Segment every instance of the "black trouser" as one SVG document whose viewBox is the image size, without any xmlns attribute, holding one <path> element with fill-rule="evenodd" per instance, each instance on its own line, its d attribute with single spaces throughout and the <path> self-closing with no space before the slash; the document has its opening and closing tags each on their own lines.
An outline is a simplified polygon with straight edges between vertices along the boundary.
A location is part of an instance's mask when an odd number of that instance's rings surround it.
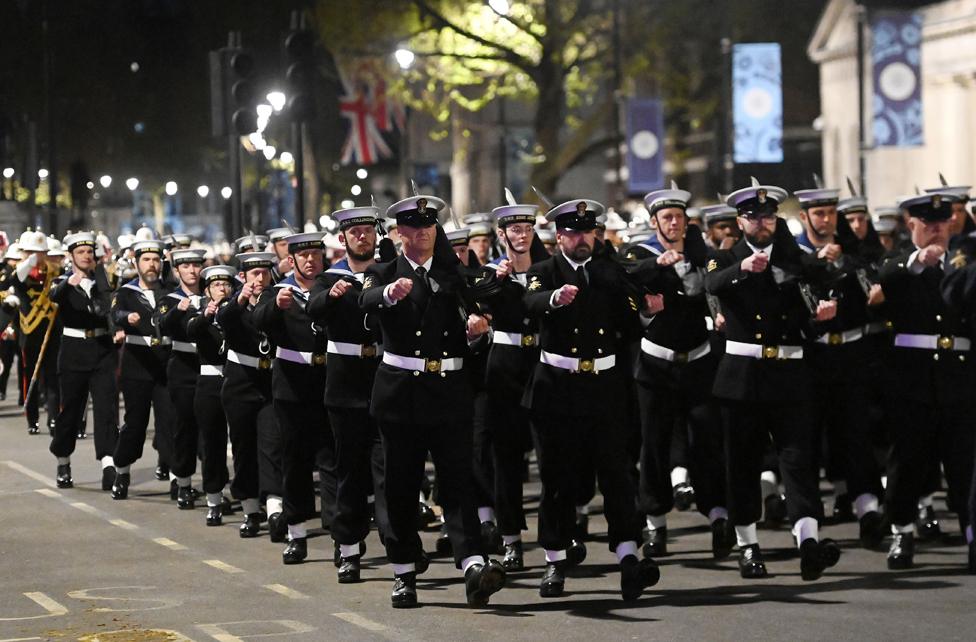
<svg viewBox="0 0 976 642">
<path fill-rule="evenodd" d="M 948 504 L 957 508 L 960 525 L 964 531 L 969 522 L 969 495 L 973 474 L 974 438 L 972 402 L 936 403 L 928 404 L 901 397 L 890 397 L 892 446 L 888 464 L 888 480 L 885 497 L 892 524 L 902 526 L 913 524 L 917 515 L 917 501 L 931 489 L 927 486 L 928 462 L 941 459 L 947 482 Z"/>
<path fill-rule="evenodd" d="M 639 496 L 641 509 L 646 515 L 663 516 L 674 508 L 674 496 L 670 473 L 675 462 L 672 456 L 672 439 L 677 432 L 687 446 L 687 459 L 680 464 L 688 468 L 695 490 L 695 498 L 698 511 L 707 517 L 712 508 L 726 506 L 724 457 L 722 451 L 722 435 L 720 415 L 717 406 L 707 394 L 696 395 L 670 386 L 638 383 L 638 398 L 640 406 L 642 439 Z"/>
<path fill-rule="evenodd" d="M 170 383 L 169 390 L 172 403 L 175 413 L 173 427 L 173 437 L 174 451 L 173 460 L 169 462 L 171 471 L 176 477 L 184 478 L 192 476 L 196 470 L 198 446 L 198 439 L 200 432 L 196 417 L 194 400 L 196 392 L 196 385 L 174 385 Z"/>
<path fill-rule="evenodd" d="M 94 371 L 60 371 L 59 376 L 60 382 L 61 410 L 56 420 L 55 431 L 50 448 L 51 453 L 58 457 L 69 457 L 75 451 L 77 435 L 84 427 L 88 395 L 92 396 L 95 458 L 99 460 L 103 457 L 112 455 L 116 447 L 118 436 L 118 395 L 115 378 L 115 370 L 118 358 L 117 352 L 111 350 L 99 361 Z"/>
<path fill-rule="evenodd" d="M 288 525 L 300 524 L 314 517 L 316 513 L 313 468 L 321 461 L 320 450 L 333 451 L 334 439 L 330 432 L 323 406 L 315 400 L 297 402 L 274 399 L 274 409 L 281 430 L 282 446 L 283 516 Z M 329 498 L 322 497 L 323 507 L 329 502 Z"/>
<path fill-rule="evenodd" d="M 474 394 L 474 411 L 471 424 L 473 437 L 472 447 L 473 459 L 474 498 L 477 507 L 495 507 L 494 497 L 495 475 L 494 464 L 492 456 L 492 434 L 488 427 L 487 418 L 487 392 L 479 391 Z"/>
<path fill-rule="evenodd" d="M 2 372 L 0 372 L 0 392 L 6 393 L 7 386 L 13 364 L 14 357 L 19 352 L 16 340 L 0 340 L 0 364 L 2 364 Z M 20 380 L 22 368 L 22 361 L 18 359 L 18 385 L 20 385 Z"/>
<path fill-rule="evenodd" d="M 125 412 L 113 457 L 116 466 L 129 466 L 142 456 L 151 407 L 153 411 L 155 431 L 153 446 L 157 450 L 160 462 L 168 466 L 173 459 L 172 425 L 174 413 L 169 392 L 164 384 L 158 382 L 120 377 L 119 384 L 125 407 Z"/>
<path fill-rule="evenodd" d="M 54 328 L 51 334 L 38 375 L 38 380 L 35 384 L 30 399 L 26 400 L 26 415 L 29 425 L 39 422 L 39 396 L 42 386 L 46 395 L 46 410 L 49 420 L 54 420 L 58 415 L 60 407 L 59 398 L 57 364 L 57 356 L 60 345 L 60 338 Z M 45 333 L 39 330 L 24 336 L 24 344 L 22 350 L 24 389 L 24 394 L 26 394 L 38 360 Z"/>
<path fill-rule="evenodd" d="M 539 510 L 539 544 L 547 550 L 560 551 L 569 547 L 575 531 L 575 509 L 578 499 L 580 465 L 587 464 L 594 470 L 604 501 L 604 513 L 607 520 L 610 550 L 614 550 L 622 542 L 640 540 L 640 521 L 636 507 L 634 486 L 629 472 L 631 459 L 627 451 L 630 435 L 623 422 L 623 410 L 609 405 L 603 415 L 586 417 L 533 412 L 532 421 L 542 488 Z"/>
<path fill-rule="evenodd" d="M 491 444 L 494 472 L 494 505 L 499 529 L 503 535 L 518 535 L 520 531 L 527 528 L 523 505 L 523 485 L 522 481 L 524 444 L 525 436 L 531 434 L 528 411 L 520 405 L 520 398 L 515 395 L 507 395 L 501 392 L 488 392 L 486 420 L 491 436 Z"/>
<path fill-rule="evenodd" d="M 778 457 L 780 474 L 784 485 L 788 516 L 792 524 L 804 516 L 822 520 L 823 508 L 818 491 L 818 472 L 813 467 L 811 414 L 808 401 L 777 403 L 768 401 L 752 402 L 722 400 L 722 409 L 726 459 L 728 473 L 729 515 L 734 525 L 743 526 L 760 521 L 763 508 L 760 480 L 765 452 L 771 436 Z"/>
<path fill-rule="evenodd" d="M 483 554 L 480 542 L 480 525 L 472 490 L 472 431 L 460 417 L 458 421 L 433 424 L 414 424 L 380 420 L 378 423 L 382 439 L 385 465 L 385 491 L 391 531 L 386 538 L 387 556 L 392 564 L 416 563 L 422 551 L 422 545 L 417 530 L 417 502 L 425 469 L 426 455 L 430 452 L 436 471 L 438 487 L 438 503 L 443 507 L 446 530 L 452 544 L 456 565 L 469 556 Z"/>
<path fill-rule="evenodd" d="M 384 490 L 384 464 L 382 446 L 376 425 L 366 408 L 347 408 L 329 407 L 328 412 L 335 439 L 335 454 L 337 481 L 336 510 L 331 526 L 332 537 L 339 545 L 353 545 L 365 539 L 370 529 L 369 495 L 373 493 L 376 522 L 379 530 L 385 539 L 389 530 L 389 521 Z"/>
<path fill-rule="evenodd" d="M 221 493 L 229 478 L 226 459 L 228 432 L 227 422 L 221 402 L 220 393 L 222 385 L 222 377 L 218 375 L 202 375 L 198 377 L 194 400 L 195 422 L 198 426 L 202 449 L 201 469 L 203 481 L 203 489 L 205 493 Z"/>
<path fill-rule="evenodd" d="M 234 474 L 230 489 L 234 499 L 257 499 L 263 494 L 281 495 L 280 446 L 277 442 L 277 430 L 272 405 L 258 399 L 242 399 L 230 393 L 221 391 L 222 408 L 227 420 L 233 455 Z M 272 438 L 278 447 L 270 450 L 275 455 L 267 456 L 268 462 L 259 464 L 259 438 L 262 433 Z M 263 472 L 267 472 L 268 480 L 264 479 Z M 274 466 L 270 461 L 275 460 Z"/>
<path fill-rule="evenodd" d="M 336 466 L 335 441 L 331 427 L 328 421 L 328 415 L 323 410 L 320 421 L 325 423 L 325 442 L 316 454 L 316 468 L 319 474 L 319 492 L 321 504 L 320 513 L 322 528 L 326 530 L 331 530 L 336 511 L 336 499 L 338 483 Z"/>
<path fill-rule="evenodd" d="M 270 495 L 284 497 L 283 466 L 283 437 L 277 414 L 272 403 L 263 403 L 255 412 L 257 435 L 258 476 L 259 489 L 261 496 L 265 498 Z"/>
</svg>

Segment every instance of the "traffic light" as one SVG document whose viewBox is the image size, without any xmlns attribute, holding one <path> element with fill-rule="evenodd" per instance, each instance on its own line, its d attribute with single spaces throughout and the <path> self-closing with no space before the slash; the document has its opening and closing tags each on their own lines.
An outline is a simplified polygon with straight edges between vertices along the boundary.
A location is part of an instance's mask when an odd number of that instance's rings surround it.
<svg viewBox="0 0 976 642">
<path fill-rule="evenodd" d="M 293 29 L 285 34 L 282 45 L 285 67 L 285 92 L 287 99 L 286 116 L 296 122 L 305 122 L 311 120 L 315 113 L 315 101 L 314 96 L 316 72 L 315 59 L 315 36 L 313 32 L 303 27 Z"/>
<path fill-rule="evenodd" d="M 227 47 L 210 53 L 211 109 L 212 132 L 215 137 L 229 135 L 247 135 L 257 130 L 256 93 L 252 79 L 255 65 L 253 55 L 248 51 L 240 47 Z"/>
</svg>

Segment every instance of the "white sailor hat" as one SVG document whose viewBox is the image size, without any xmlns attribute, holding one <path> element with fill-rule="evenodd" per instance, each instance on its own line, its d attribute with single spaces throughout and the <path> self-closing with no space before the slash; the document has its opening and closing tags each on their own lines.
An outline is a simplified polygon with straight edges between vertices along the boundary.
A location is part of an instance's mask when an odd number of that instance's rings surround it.
<svg viewBox="0 0 976 642">
<path fill-rule="evenodd" d="M 448 240 L 452 246 L 467 245 L 470 237 L 470 227 L 462 227 L 462 228 L 451 230 L 445 232 Z"/>
<path fill-rule="evenodd" d="M 737 217 L 738 213 L 736 209 L 724 204 L 715 204 L 701 207 L 700 210 L 707 227 L 719 222 L 733 220 Z"/>
<path fill-rule="evenodd" d="M 269 268 L 273 267 L 277 257 L 275 253 L 271 252 L 247 252 L 238 254 L 235 256 L 241 271 L 245 271 L 256 268 Z"/>
<path fill-rule="evenodd" d="M 18 240 L 9 245 L 4 254 L 3 257 L 4 260 L 21 260 L 22 256 Z"/>
<path fill-rule="evenodd" d="M 386 212 L 386 216 L 395 218 L 398 224 L 413 227 L 426 227 L 436 224 L 438 219 L 437 213 L 447 205 L 444 201 L 434 196 L 422 195 L 417 195 L 399 201 L 390 206 Z"/>
<path fill-rule="evenodd" d="M 164 238 L 167 249 L 189 248 L 193 240 L 191 235 L 183 233 L 175 233 L 177 234 L 172 234 Z"/>
<path fill-rule="evenodd" d="M 490 225 L 494 224 L 494 218 L 491 213 L 483 212 L 474 212 L 464 216 L 463 221 L 465 225 L 474 225 L 480 223 L 486 223 Z"/>
<path fill-rule="evenodd" d="M 952 214 L 952 203 L 963 200 L 956 193 L 936 191 L 908 197 L 902 200 L 898 204 L 901 209 L 908 211 L 909 216 L 931 222 L 948 220 Z"/>
<path fill-rule="evenodd" d="M 556 228 L 578 231 L 586 231 L 596 229 L 596 218 L 606 210 L 601 203 L 588 199 L 578 199 L 562 203 L 549 210 L 546 215 L 546 220 L 555 224 Z"/>
<path fill-rule="evenodd" d="M 202 269 L 201 276 L 205 285 L 209 285 L 214 282 L 220 280 L 232 282 L 236 279 L 236 271 L 232 266 L 226 265 L 215 265 Z"/>
<path fill-rule="evenodd" d="M 27 229 L 21 236 L 18 242 L 19 248 L 21 252 L 48 252 L 48 247 L 47 238 L 43 232 Z"/>
<path fill-rule="evenodd" d="M 155 253 L 161 255 L 164 249 L 164 244 L 161 240 L 153 239 L 146 239 L 144 240 L 136 240 L 131 246 L 132 251 L 137 258 L 143 254 L 148 253 Z"/>
<path fill-rule="evenodd" d="M 133 235 L 129 234 L 122 234 L 117 237 L 117 242 L 121 253 L 122 252 L 130 248 L 134 240 Z"/>
<path fill-rule="evenodd" d="M 862 196 L 853 196 L 848 198 L 840 199 L 837 205 L 837 212 L 844 215 L 859 213 L 867 213 L 868 209 L 868 203 L 866 197 Z"/>
<path fill-rule="evenodd" d="M 924 189 L 925 193 L 950 193 L 956 195 L 960 201 L 965 202 L 969 200 L 969 194 L 971 189 L 971 185 L 964 185 L 950 186 L 946 180 L 941 172 L 939 175 L 941 185 L 938 187 Z"/>
<path fill-rule="evenodd" d="M 267 230 L 266 232 L 269 242 L 273 243 L 279 240 L 281 240 L 295 233 L 294 230 L 288 227 L 279 227 Z"/>
<path fill-rule="evenodd" d="M 543 244 L 554 244 L 556 240 L 555 233 L 551 228 L 547 227 L 543 227 L 539 228 L 536 228 L 535 232 L 539 239 Z"/>
<path fill-rule="evenodd" d="M 192 248 L 181 248 L 172 250 L 170 254 L 170 262 L 175 266 L 190 263 L 204 263 L 206 251 L 204 249 Z"/>
<path fill-rule="evenodd" d="M 606 229 L 610 231 L 618 231 L 627 229 L 627 224 L 619 214 L 611 208 L 606 212 L 605 225 Z"/>
<path fill-rule="evenodd" d="M 70 252 L 77 247 L 84 246 L 89 246 L 93 248 L 97 247 L 96 236 L 90 232 L 77 232 L 64 237 L 63 243 L 66 250 Z"/>
<path fill-rule="evenodd" d="M 761 184 L 753 177 L 751 187 L 742 188 L 733 192 L 726 197 L 726 204 L 736 209 L 739 215 L 750 218 L 776 214 L 779 204 L 788 199 L 788 192 L 782 187 Z"/>
<path fill-rule="evenodd" d="M 644 200 L 645 206 L 652 217 L 658 210 L 675 207 L 685 210 L 691 198 L 691 193 L 685 190 L 678 189 L 677 185 L 673 180 L 670 189 L 665 189 L 653 191 L 645 195 Z"/>
<path fill-rule="evenodd" d="M 390 217 L 388 218 L 384 218 L 384 226 L 388 232 L 389 231 L 395 229 L 397 226 L 397 222 L 395 218 Z"/>
<path fill-rule="evenodd" d="M 289 253 L 293 253 L 310 249 L 324 249 L 323 236 L 325 235 L 321 232 L 303 232 L 288 235 L 284 239 L 288 244 L 288 249 Z"/>
<path fill-rule="evenodd" d="M 380 213 L 378 208 L 374 206 L 364 206 L 337 210 L 332 214 L 332 218 L 337 221 L 339 230 L 342 231 L 354 226 L 365 225 L 375 225 L 379 217 Z"/>
<path fill-rule="evenodd" d="M 134 241 L 149 240 L 156 240 L 156 235 L 154 231 L 150 228 L 144 225 L 135 232 L 134 237 Z"/>
<path fill-rule="evenodd" d="M 504 227 L 507 225 L 515 223 L 526 223 L 534 225 L 536 221 L 538 206 L 531 204 L 512 204 L 493 208 L 492 213 L 496 219 L 498 227 Z"/>
<path fill-rule="evenodd" d="M 801 209 L 829 206 L 838 204 L 840 190 L 836 189 L 817 188 L 794 191 L 794 196 L 798 199 Z"/>
<path fill-rule="evenodd" d="M 469 232 L 467 237 L 472 238 L 482 236 L 491 236 L 493 229 L 490 223 L 486 222 L 479 222 L 477 223 L 472 223 L 467 226 Z"/>
<path fill-rule="evenodd" d="M 67 255 L 60 240 L 56 238 L 52 235 L 47 237 L 47 251 L 48 255 L 54 257 L 63 256 Z"/>
<path fill-rule="evenodd" d="M 249 234 L 237 239 L 235 242 L 237 248 L 239 252 L 254 251 L 260 251 L 266 246 L 269 240 L 267 236 L 261 235 Z"/>
</svg>

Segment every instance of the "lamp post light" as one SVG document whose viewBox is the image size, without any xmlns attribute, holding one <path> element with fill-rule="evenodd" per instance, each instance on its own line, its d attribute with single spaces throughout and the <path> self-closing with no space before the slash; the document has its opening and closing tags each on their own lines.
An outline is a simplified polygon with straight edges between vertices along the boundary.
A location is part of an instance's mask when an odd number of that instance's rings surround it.
<svg viewBox="0 0 976 642">
<path fill-rule="evenodd" d="M 178 190 L 178 184 L 174 181 L 167 181 L 164 188 L 165 192 L 168 196 L 173 196 L 177 194 Z"/>
<path fill-rule="evenodd" d="M 130 177 L 125 181 L 126 186 L 130 191 L 134 191 L 138 188 L 140 183 L 138 179 L 134 177 Z"/>
<path fill-rule="evenodd" d="M 230 199 L 233 193 L 232 187 L 226 186 L 221 189 L 221 195 L 225 200 Z"/>
<path fill-rule="evenodd" d="M 415 60 L 415 54 L 409 50 L 404 48 L 400 48 L 395 51 L 394 56 L 395 60 L 402 70 L 407 70 L 412 66 Z"/>
<path fill-rule="evenodd" d="M 107 189 L 111 186 L 112 182 L 112 177 L 108 175 L 104 175 L 100 177 L 99 182 L 103 189 Z"/>
</svg>

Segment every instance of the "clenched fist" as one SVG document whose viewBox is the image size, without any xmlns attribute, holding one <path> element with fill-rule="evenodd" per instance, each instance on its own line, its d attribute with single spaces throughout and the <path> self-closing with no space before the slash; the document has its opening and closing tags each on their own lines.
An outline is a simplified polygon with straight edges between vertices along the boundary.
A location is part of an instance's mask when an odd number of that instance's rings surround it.
<svg viewBox="0 0 976 642">
<path fill-rule="evenodd" d="M 564 306 L 572 303 L 575 299 L 579 291 L 577 286 L 567 284 L 560 287 L 556 292 L 554 296 L 554 302 L 556 306 Z"/>
<path fill-rule="evenodd" d="M 670 266 L 683 260 L 683 255 L 674 249 L 670 249 L 657 257 L 656 264 L 663 266 Z"/>
<path fill-rule="evenodd" d="M 413 282 L 411 279 L 402 277 L 398 279 L 390 285 L 387 294 L 390 300 L 396 302 L 401 300 L 407 296 L 411 291 L 413 286 Z"/>
<path fill-rule="evenodd" d="M 237 300 L 239 305 L 245 305 L 250 299 L 253 293 L 253 285 L 247 282 L 242 288 Z"/>
<path fill-rule="evenodd" d="M 479 337 L 488 332 L 489 324 L 487 319 L 483 316 L 475 314 L 469 314 L 467 321 L 467 337 L 469 341 Z"/>
<path fill-rule="evenodd" d="M 176 307 L 182 311 L 186 311 L 190 307 L 191 301 L 189 298 L 183 298 Z"/>
<path fill-rule="evenodd" d="M 664 310 L 664 298 L 662 294 L 644 294 L 645 309 L 642 313 L 645 317 L 650 317 Z"/>
<path fill-rule="evenodd" d="M 743 272 L 759 273 L 765 270 L 769 263 L 769 257 L 765 253 L 757 252 L 746 258 L 741 263 L 741 268 Z"/>
<path fill-rule="evenodd" d="M 127 315 L 126 320 L 130 326 L 135 326 L 139 321 L 141 317 L 138 312 L 132 312 Z"/>
<path fill-rule="evenodd" d="M 837 310 L 837 300 L 826 301 L 822 300 L 819 301 L 816 313 L 816 321 L 827 321 L 832 319 L 836 316 Z"/>
<path fill-rule="evenodd" d="M 842 250 L 839 244 L 834 243 L 826 245 L 819 250 L 817 254 L 818 258 L 825 259 L 831 262 L 837 261 L 842 256 Z"/>
<path fill-rule="evenodd" d="M 505 278 L 512 274 L 513 268 L 510 259 L 502 259 L 498 264 L 496 270 L 496 277 L 500 280 Z"/>
<path fill-rule="evenodd" d="M 339 298 L 343 296 L 352 286 L 348 281 L 343 280 L 339 280 L 332 286 L 329 292 L 329 298 Z"/>
<path fill-rule="evenodd" d="M 290 288 L 280 288 L 276 296 L 276 303 L 277 307 L 283 310 L 289 309 L 293 303 L 293 293 Z"/>
<path fill-rule="evenodd" d="M 916 260 L 926 267 L 930 267 L 935 265 L 940 262 L 942 257 L 946 253 L 946 248 L 939 245 L 929 245 L 917 251 L 918 252 Z"/>
</svg>

